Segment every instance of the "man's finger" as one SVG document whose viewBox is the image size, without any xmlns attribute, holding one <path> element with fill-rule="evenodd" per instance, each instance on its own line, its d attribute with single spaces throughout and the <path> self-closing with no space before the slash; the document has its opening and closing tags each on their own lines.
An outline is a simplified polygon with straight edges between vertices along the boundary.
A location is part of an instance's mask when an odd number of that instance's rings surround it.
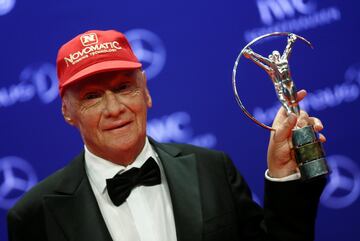
<svg viewBox="0 0 360 241">
<path fill-rule="evenodd" d="M 309 119 L 309 115 L 306 112 L 301 110 L 300 112 L 300 116 L 298 117 L 297 126 L 299 127 L 303 127 L 308 125 L 312 125 L 314 123 L 309 123 L 312 121 Z"/>
<path fill-rule="evenodd" d="M 280 142 L 286 140 L 291 134 L 292 129 L 295 127 L 297 121 L 297 117 L 295 114 L 291 113 L 284 121 L 284 122 L 279 124 L 274 135 L 275 140 L 276 142 Z"/>
<path fill-rule="evenodd" d="M 299 91 L 298 90 L 297 95 L 296 102 L 299 102 L 303 100 L 307 94 L 307 91 L 303 89 Z"/>
<path fill-rule="evenodd" d="M 287 113 L 285 109 L 286 108 L 281 107 L 278 111 L 274 120 L 272 127 L 276 129 L 280 124 L 281 123 L 287 118 Z"/>
<path fill-rule="evenodd" d="M 317 118 L 313 117 L 313 122 L 314 130 L 318 132 L 323 130 L 324 127 L 321 121 Z"/>
<path fill-rule="evenodd" d="M 323 134 L 319 133 L 318 135 L 319 139 L 319 141 L 323 143 L 326 142 L 326 138 Z"/>
</svg>

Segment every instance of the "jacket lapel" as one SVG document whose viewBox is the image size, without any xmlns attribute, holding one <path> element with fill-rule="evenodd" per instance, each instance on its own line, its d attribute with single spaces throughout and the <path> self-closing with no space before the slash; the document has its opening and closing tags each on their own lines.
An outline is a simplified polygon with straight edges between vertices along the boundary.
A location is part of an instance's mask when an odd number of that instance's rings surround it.
<svg viewBox="0 0 360 241">
<path fill-rule="evenodd" d="M 199 189 L 198 177 L 196 159 L 194 155 L 181 155 L 180 150 L 172 146 L 160 144 L 151 140 L 151 143 L 154 145 L 163 165 L 169 188 L 173 209 L 176 227 L 177 237 L 177 241 L 182 241 L 189 240 L 194 241 L 201 240 L 202 236 L 202 216 L 201 199 Z"/>
<path fill-rule="evenodd" d="M 61 227 L 64 232 L 66 237 L 72 237 L 71 240 L 82 241 L 95 240 L 108 241 L 112 240 L 105 223 L 103 219 L 96 200 L 85 172 L 84 161 L 84 155 L 83 153 L 73 160 L 69 166 L 62 170 L 63 174 L 63 178 L 60 182 L 56 191 L 57 194 L 45 196 L 44 199 L 45 208 L 51 213 L 57 224 Z"/>
<path fill-rule="evenodd" d="M 84 164 L 84 155 L 83 153 L 76 158 L 63 171 L 63 178 L 59 183 L 56 194 L 44 196 L 44 201 L 45 209 L 49 212 L 56 222 L 63 230 L 66 237 L 73 237 L 71 240 L 81 241 L 86 240 L 113 241 L 109 233 L 100 211 L 86 174 Z M 179 149 L 173 146 L 160 144 L 150 140 L 155 147 L 163 165 L 169 188 L 173 208 L 177 237 L 177 241 L 184 241 L 188 240 L 195 241 L 202 239 L 202 212 L 196 161 L 195 155 L 182 155 Z"/>
</svg>

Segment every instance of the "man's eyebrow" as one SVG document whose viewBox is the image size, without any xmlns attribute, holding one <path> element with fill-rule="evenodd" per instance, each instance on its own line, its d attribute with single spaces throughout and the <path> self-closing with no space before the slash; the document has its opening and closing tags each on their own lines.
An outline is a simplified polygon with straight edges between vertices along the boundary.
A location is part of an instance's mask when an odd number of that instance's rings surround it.
<svg viewBox="0 0 360 241">
<path fill-rule="evenodd" d="M 120 72 L 116 75 L 121 76 L 131 76 L 137 73 L 134 71 L 128 70 L 124 70 Z"/>
<path fill-rule="evenodd" d="M 88 83 L 80 87 L 76 90 L 79 94 L 83 94 L 85 93 L 94 91 L 98 89 L 99 85 L 98 85 L 95 83 Z"/>
<path fill-rule="evenodd" d="M 123 71 L 123 74 L 127 76 L 136 76 L 140 73 L 142 72 L 138 69 L 134 69 L 136 70 L 127 70 Z"/>
<path fill-rule="evenodd" d="M 134 74 L 136 72 L 132 71 L 126 70 L 128 71 L 124 71 L 123 74 L 129 76 Z"/>
</svg>

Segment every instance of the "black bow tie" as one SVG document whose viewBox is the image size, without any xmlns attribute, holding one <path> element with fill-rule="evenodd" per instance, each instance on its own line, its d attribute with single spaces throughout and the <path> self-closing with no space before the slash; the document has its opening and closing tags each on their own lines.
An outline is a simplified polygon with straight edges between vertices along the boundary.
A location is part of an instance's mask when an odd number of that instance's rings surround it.
<svg viewBox="0 0 360 241">
<path fill-rule="evenodd" d="M 160 184 L 161 182 L 160 170 L 158 165 L 151 156 L 143 165 L 141 168 L 132 168 L 128 171 L 121 174 L 117 174 L 112 178 L 106 180 L 107 185 L 107 189 L 109 196 L 113 203 L 117 206 L 121 205 L 127 198 L 133 188 L 140 185 L 149 186 Z"/>
</svg>

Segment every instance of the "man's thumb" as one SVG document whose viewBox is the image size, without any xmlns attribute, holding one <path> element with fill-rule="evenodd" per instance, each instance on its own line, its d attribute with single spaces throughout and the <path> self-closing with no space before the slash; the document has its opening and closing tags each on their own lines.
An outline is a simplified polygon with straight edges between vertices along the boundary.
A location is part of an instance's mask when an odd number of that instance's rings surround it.
<svg viewBox="0 0 360 241">
<path fill-rule="evenodd" d="M 282 141 L 286 139 L 290 136 L 292 130 L 295 126 L 297 122 L 297 117 L 295 114 L 291 113 L 290 113 L 288 117 L 286 118 L 277 131 L 276 135 L 276 141 Z"/>
</svg>

